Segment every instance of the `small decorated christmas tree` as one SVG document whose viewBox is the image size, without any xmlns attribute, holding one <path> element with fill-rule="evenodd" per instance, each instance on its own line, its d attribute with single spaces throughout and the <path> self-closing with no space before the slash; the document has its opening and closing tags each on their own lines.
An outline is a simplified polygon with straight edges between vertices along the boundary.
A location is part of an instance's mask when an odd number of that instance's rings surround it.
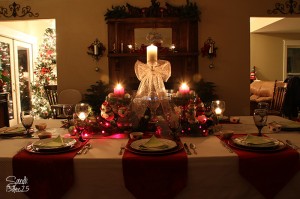
<svg viewBox="0 0 300 199">
<path fill-rule="evenodd" d="M 39 51 L 34 72 L 34 80 L 31 85 L 32 91 L 32 109 L 36 115 L 41 117 L 46 118 L 50 116 L 50 106 L 48 102 L 46 94 L 44 90 L 44 85 L 52 84 L 56 84 L 57 77 L 55 73 L 56 65 L 56 34 L 55 29 L 47 28 L 45 32 L 43 37 L 43 41 L 39 48 Z"/>
</svg>

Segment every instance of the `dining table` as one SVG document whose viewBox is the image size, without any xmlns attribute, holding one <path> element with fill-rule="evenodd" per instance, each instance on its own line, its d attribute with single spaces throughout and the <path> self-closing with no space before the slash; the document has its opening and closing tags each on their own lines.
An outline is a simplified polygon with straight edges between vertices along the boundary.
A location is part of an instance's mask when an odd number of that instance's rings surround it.
<svg viewBox="0 0 300 199">
<path fill-rule="evenodd" d="M 275 192 L 271 197 L 265 195 L 254 185 L 240 173 L 240 163 L 239 154 L 236 150 L 223 145 L 219 137 L 215 135 L 201 136 L 180 136 L 181 143 L 186 143 L 189 147 L 191 142 L 196 146 L 195 151 L 190 148 L 191 154 L 187 156 L 187 178 L 185 187 L 173 197 L 180 199 L 193 198 L 210 199 L 262 199 L 266 198 L 283 199 L 300 199 L 300 173 L 296 171 L 280 188 L 274 186 Z M 127 189 L 124 181 L 123 158 L 124 154 L 119 154 L 121 147 L 128 143 L 129 135 L 117 137 L 109 137 L 101 136 L 89 139 L 88 141 L 92 146 L 86 154 L 75 155 L 73 159 L 74 181 L 71 187 L 60 197 L 65 199 L 94 198 L 109 199 L 113 198 L 118 199 L 132 199 L 136 197 Z M 38 141 L 37 132 L 34 132 L 33 137 L 29 138 L 20 137 L 6 138 L 0 139 L 0 198 L 5 199 L 20 199 L 29 197 L 23 192 L 17 190 L 13 191 L 8 187 L 9 181 L 9 177 L 14 176 L 13 158 L 29 143 Z M 239 123 L 221 123 L 221 131 L 230 131 L 236 134 L 255 134 L 258 132 L 257 128 L 254 124 L 252 116 L 236 116 L 240 119 Z M 295 129 L 283 130 L 276 132 L 271 131 L 266 125 L 262 131 L 263 135 L 279 140 L 286 145 L 286 140 L 292 141 L 295 146 L 300 146 L 300 129 Z M 65 137 L 69 136 L 68 130 L 62 127 L 62 120 L 56 119 L 36 119 L 33 125 L 40 123 L 47 123 L 46 131 L 52 133 L 52 137 L 60 136 Z M 288 123 L 293 121 L 281 117 L 269 115 L 268 122 Z M 273 172 L 272 179 L 275 179 L 279 172 L 284 173 L 286 168 L 279 168 Z M 140 167 L 132 165 L 133 170 L 141 176 L 145 175 L 145 171 L 141 172 Z M 264 172 L 272 169 L 272 164 L 267 166 L 259 169 Z M 251 174 L 256 172 L 257 167 L 248 167 L 247 169 Z M 57 181 L 56 187 L 63 186 L 65 180 Z M 298 159 L 300 150 L 295 147 L 293 149 L 296 153 Z M 37 172 L 49 172 L 41 168 L 36 168 Z M 160 168 L 162 165 L 158 162 L 152 167 Z M 280 152 L 264 153 L 269 156 Z M 275 166 L 281 162 L 275 160 L 273 164 Z M 173 173 L 174 177 L 181 173 Z M 295 165 L 299 168 L 299 161 Z M 60 173 L 55 173 L 51 175 L 60 175 Z M 33 181 L 35 180 L 30 178 L 26 180 Z M 164 159 L 164 154 L 159 157 Z M 58 164 L 53 167 L 61 167 Z"/>
</svg>

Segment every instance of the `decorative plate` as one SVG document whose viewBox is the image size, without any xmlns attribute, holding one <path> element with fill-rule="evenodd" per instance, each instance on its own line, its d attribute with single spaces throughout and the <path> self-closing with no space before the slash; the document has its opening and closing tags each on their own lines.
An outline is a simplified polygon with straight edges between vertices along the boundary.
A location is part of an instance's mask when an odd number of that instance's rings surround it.
<svg viewBox="0 0 300 199">
<path fill-rule="evenodd" d="M 28 144 L 30 145 L 25 146 L 25 150 L 31 153 L 42 154 L 51 154 L 64 153 L 72 151 L 78 149 L 82 146 L 82 143 L 78 141 L 75 141 L 77 142 L 73 144 L 73 145 L 65 147 L 60 148 L 46 149 L 38 149 L 33 147 L 33 144 Z"/>
<path fill-rule="evenodd" d="M 281 141 L 272 138 L 266 137 L 251 136 L 251 138 L 249 139 L 247 139 L 248 134 L 247 136 L 238 137 L 236 138 L 232 138 L 232 142 L 236 145 L 243 147 L 250 148 L 263 148 L 261 149 L 268 148 L 275 148 L 279 146 L 280 142 Z"/>
<path fill-rule="evenodd" d="M 167 155 L 175 153 L 181 151 L 183 149 L 183 145 L 182 144 L 178 144 L 176 147 L 165 151 L 145 151 L 137 150 L 133 149 L 130 145 L 126 146 L 125 149 L 133 153 L 140 155 Z"/>
<path fill-rule="evenodd" d="M 280 151 L 286 148 L 286 144 L 284 142 L 280 141 L 278 141 L 279 143 L 276 147 L 264 148 L 260 147 L 260 148 L 251 147 L 247 147 L 240 145 L 235 144 L 233 141 L 234 140 L 230 140 L 228 141 L 228 145 L 229 145 L 234 148 L 247 151 L 258 152 L 275 152 Z"/>
<path fill-rule="evenodd" d="M 156 152 L 167 151 L 176 147 L 177 145 L 177 143 L 175 141 L 167 139 L 159 138 L 157 138 L 159 142 L 161 142 L 164 147 L 140 147 L 150 140 L 151 139 L 145 139 L 137 140 L 131 143 L 130 147 L 135 150 L 140 151 L 152 152 Z"/>
<path fill-rule="evenodd" d="M 38 151 L 45 150 L 53 150 L 69 148 L 73 147 L 76 142 L 77 142 L 76 139 L 70 138 L 62 138 L 60 139 L 64 142 L 57 142 L 58 138 L 46 138 L 48 139 L 44 139 L 34 142 L 32 145 L 33 148 Z"/>
</svg>

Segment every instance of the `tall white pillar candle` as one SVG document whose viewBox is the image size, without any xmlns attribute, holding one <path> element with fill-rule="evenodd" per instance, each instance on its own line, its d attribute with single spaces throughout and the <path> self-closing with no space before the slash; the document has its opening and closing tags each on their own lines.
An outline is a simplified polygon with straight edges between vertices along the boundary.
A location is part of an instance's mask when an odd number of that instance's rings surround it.
<svg viewBox="0 0 300 199">
<path fill-rule="evenodd" d="M 151 45 L 147 47 L 147 63 L 151 63 L 152 64 L 157 62 L 157 46 L 154 46 L 152 43 Z"/>
</svg>

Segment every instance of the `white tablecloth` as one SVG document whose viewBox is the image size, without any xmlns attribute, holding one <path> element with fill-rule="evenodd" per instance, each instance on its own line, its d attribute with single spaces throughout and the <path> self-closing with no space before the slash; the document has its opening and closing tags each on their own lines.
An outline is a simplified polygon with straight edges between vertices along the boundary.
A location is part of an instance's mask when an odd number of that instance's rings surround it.
<svg viewBox="0 0 300 199">
<path fill-rule="evenodd" d="M 226 199 L 230 198 L 237 199 L 254 199 L 252 198 L 262 199 L 263 197 L 255 188 L 239 175 L 238 168 L 238 157 L 235 153 L 231 153 L 221 145 L 219 139 L 214 136 L 206 137 L 183 137 L 181 142 L 192 143 L 196 143 L 198 155 L 193 154 L 188 156 L 188 182 L 187 187 L 176 197 L 179 198 Z M 118 155 L 119 150 L 122 143 L 127 143 L 127 139 L 91 139 L 90 141 L 93 147 L 86 155 L 78 155 L 74 158 L 75 180 L 74 186 L 63 198 L 70 199 L 83 198 L 92 199 L 97 198 L 106 199 L 129 199 L 133 198 L 130 192 L 126 189 L 123 181 L 122 164 L 122 156 Z M 0 199 L 21 198 L 27 198 L 23 193 L 6 193 L 6 187 L 7 183 L 6 178 L 12 175 L 12 158 L 21 148 L 34 139 L 0 139 Z M 300 176 L 299 171 L 290 182 L 277 194 L 276 198 L 291 199 L 300 199 Z M 257 132 L 251 117 L 241 117 L 241 124 L 224 124 L 222 129 L 228 129 L 232 130 L 236 133 L 252 133 Z M 291 139 L 296 144 L 300 146 L 300 132 L 282 132 L 276 133 L 270 133 L 269 136 L 282 140 Z M 47 120 L 48 128 L 51 132 L 65 134 L 67 130 L 56 128 L 60 126 L 60 120 Z M 273 116 L 269 116 L 268 121 L 282 121 L 286 119 Z M 263 133 L 269 133 L 267 128 L 263 128 Z M 35 121 L 36 123 L 41 121 Z"/>
</svg>

